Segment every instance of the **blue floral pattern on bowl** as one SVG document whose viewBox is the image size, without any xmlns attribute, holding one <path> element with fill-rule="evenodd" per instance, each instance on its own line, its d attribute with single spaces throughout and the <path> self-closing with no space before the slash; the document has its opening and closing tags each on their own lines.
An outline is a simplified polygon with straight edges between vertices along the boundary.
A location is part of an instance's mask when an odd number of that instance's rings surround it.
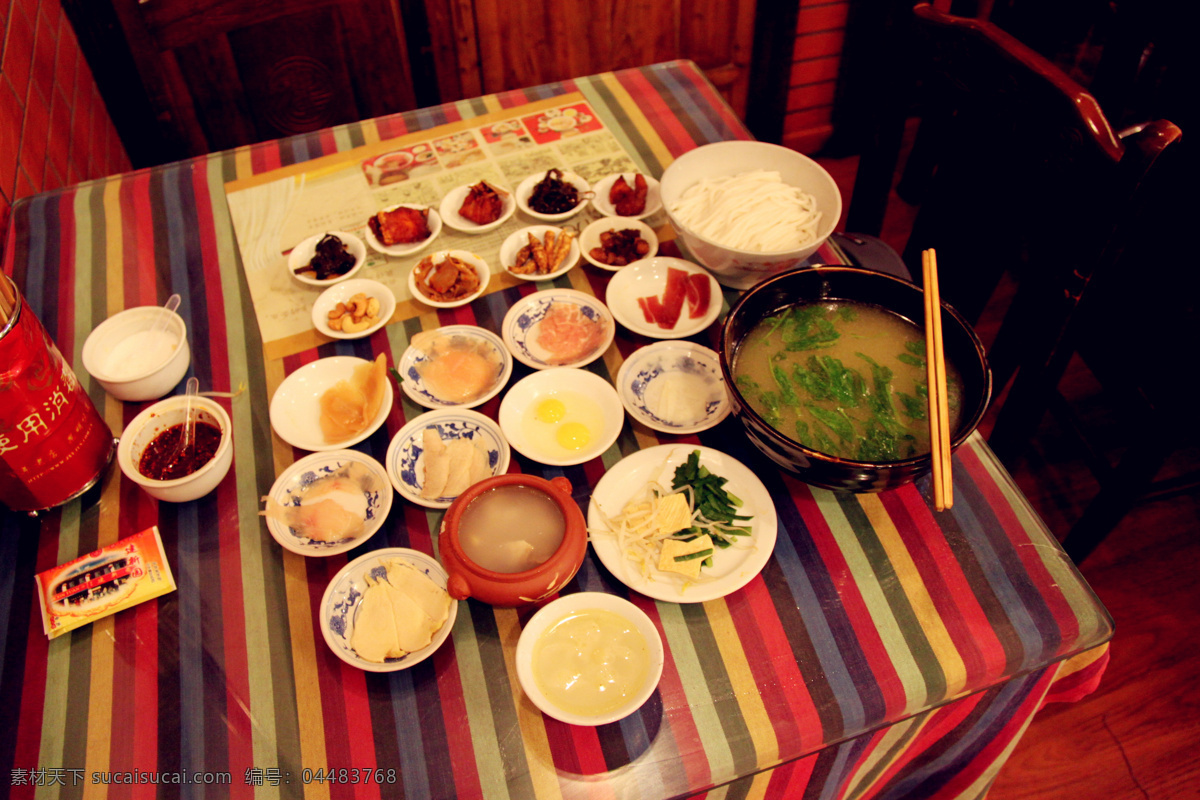
<svg viewBox="0 0 1200 800">
<path fill-rule="evenodd" d="M 549 289 L 526 296 L 512 306 L 504 319 L 501 328 L 504 343 L 516 359 L 535 369 L 544 369 L 556 367 L 581 367 L 600 357 L 611 343 L 615 330 L 615 322 L 607 307 L 599 300 L 582 292 L 570 289 Z M 604 325 L 606 329 L 605 337 L 597 348 L 577 361 L 566 364 L 551 363 L 549 354 L 536 344 L 537 328 L 554 303 L 567 303 L 578 306 L 583 316 Z"/>
<path fill-rule="evenodd" d="M 489 469 L 494 476 L 507 471 L 511 455 L 509 446 L 498 425 L 488 417 L 468 409 L 442 409 L 420 415 L 407 424 L 392 440 L 386 457 L 387 473 L 394 488 L 405 499 L 417 504 L 432 508 L 447 508 L 456 497 L 425 498 L 421 496 L 424 474 L 423 453 L 423 433 L 428 428 L 434 428 L 443 440 L 464 438 L 481 441 L 487 452 Z"/>
<path fill-rule="evenodd" d="M 717 354 L 709 348 L 683 341 L 670 340 L 656 343 L 637 350 L 623 363 L 617 377 L 618 392 L 627 411 L 637 420 L 657 431 L 679 434 L 691 433 L 713 427 L 725 418 L 731 409 Z M 701 380 L 708 390 L 704 403 L 704 412 L 700 418 L 691 420 L 666 419 L 652 411 L 648 400 L 653 384 L 671 374 L 689 375 Z"/>
<path fill-rule="evenodd" d="M 356 613 L 367 585 L 366 576 L 376 580 L 386 574 L 386 562 L 393 560 L 405 561 L 425 573 L 437 585 L 445 590 L 448 580 L 447 573 L 433 557 L 415 550 L 404 548 L 384 548 L 362 556 L 347 564 L 331 581 L 322 598 L 319 618 L 324 639 L 333 652 L 349 664 L 368 671 L 383 672 L 408 668 L 432 655 L 450 634 L 457 615 L 457 602 L 452 600 L 449 616 L 428 647 L 394 659 L 387 659 L 382 664 L 361 659 L 350 645 Z"/>
<path fill-rule="evenodd" d="M 496 372 L 494 383 L 490 389 L 477 398 L 467 403 L 454 403 L 439 398 L 427 388 L 421 378 L 419 368 L 429 360 L 426 353 L 411 346 L 404 351 L 397 365 L 397 370 L 402 377 L 401 387 L 410 399 L 422 406 L 433 409 L 448 408 L 472 408 L 482 404 L 497 394 L 507 382 L 512 373 L 512 357 L 499 336 L 483 328 L 472 325 L 452 325 L 436 329 L 433 333 L 449 336 L 462 336 L 484 341 L 493 347 L 500 358 L 500 365 Z"/>
<path fill-rule="evenodd" d="M 391 508 L 393 493 L 385 468 L 371 457 L 352 450 L 340 450 L 312 454 L 294 463 L 279 476 L 270 492 L 270 496 L 282 505 L 295 507 L 301 505 L 303 496 L 313 483 L 341 469 L 351 462 L 357 462 L 366 466 L 374 477 L 373 485 L 363 489 L 363 513 L 366 520 L 363 530 L 358 536 L 348 540 L 332 541 L 317 540 L 301 535 L 279 520 L 267 518 L 268 530 L 280 545 L 293 552 L 308 556 L 326 556 L 341 553 L 359 545 L 379 530 Z"/>
</svg>

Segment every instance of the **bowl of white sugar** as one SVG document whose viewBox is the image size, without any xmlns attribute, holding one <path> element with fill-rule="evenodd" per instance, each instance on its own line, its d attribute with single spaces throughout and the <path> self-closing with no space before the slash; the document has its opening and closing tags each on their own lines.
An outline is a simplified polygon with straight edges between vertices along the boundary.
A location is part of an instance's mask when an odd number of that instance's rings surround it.
<svg viewBox="0 0 1200 800">
<path fill-rule="evenodd" d="M 101 384 L 108 393 L 118 400 L 138 402 L 160 398 L 169 393 L 182 379 L 190 365 L 190 348 L 188 344 L 186 323 L 181 316 L 160 306 L 139 306 L 117 313 L 95 328 L 85 342 L 81 357 L 86 371 Z"/>
<path fill-rule="evenodd" d="M 724 141 L 698 147 L 677 158 L 663 173 L 660 188 L 663 205 L 687 255 L 710 270 L 722 285 L 744 290 L 775 274 L 794 267 L 817 251 L 830 235 L 841 217 L 842 201 L 838 187 L 828 172 L 812 159 L 786 147 L 754 141 Z"/>
</svg>

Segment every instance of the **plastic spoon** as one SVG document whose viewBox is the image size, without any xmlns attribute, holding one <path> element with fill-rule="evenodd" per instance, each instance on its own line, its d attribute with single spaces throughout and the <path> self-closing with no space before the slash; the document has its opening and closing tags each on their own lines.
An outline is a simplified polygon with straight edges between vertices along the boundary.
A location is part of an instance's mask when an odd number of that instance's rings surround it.
<svg viewBox="0 0 1200 800">
<path fill-rule="evenodd" d="M 163 312 L 158 315 L 156 321 L 150 329 L 150 334 L 156 334 L 166 328 L 170 321 L 174 312 L 179 306 L 181 302 L 181 295 L 177 293 L 173 293 L 168 299 L 164 305 Z"/>
<path fill-rule="evenodd" d="M 173 465 L 195 444 L 195 421 L 193 417 L 194 400 L 198 395 L 198 378 L 193 376 L 187 380 L 185 395 L 185 412 L 184 427 L 175 451 L 169 463 Z"/>
</svg>

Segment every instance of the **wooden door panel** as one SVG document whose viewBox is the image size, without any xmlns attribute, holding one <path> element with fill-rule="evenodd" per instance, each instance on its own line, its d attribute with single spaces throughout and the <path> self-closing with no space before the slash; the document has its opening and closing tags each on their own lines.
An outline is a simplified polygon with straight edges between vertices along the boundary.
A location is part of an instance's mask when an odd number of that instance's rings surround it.
<svg viewBox="0 0 1200 800">
<path fill-rule="evenodd" d="M 533 0 L 460 0 L 448 7 L 437 0 L 425 0 L 443 100 L 459 99 L 483 92 L 496 92 L 612 70 L 685 57 L 696 61 L 741 114 L 745 110 L 756 0 L 706 0 L 681 6 L 673 0 L 565 0 L 549 4 Z"/>
</svg>

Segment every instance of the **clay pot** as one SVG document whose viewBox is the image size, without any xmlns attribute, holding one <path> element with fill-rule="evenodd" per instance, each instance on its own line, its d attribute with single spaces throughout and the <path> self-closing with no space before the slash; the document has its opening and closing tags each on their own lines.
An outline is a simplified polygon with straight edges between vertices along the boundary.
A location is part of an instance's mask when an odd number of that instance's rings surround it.
<svg viewBox="0 0 1200 800">
<path fill-rule="evenodd" d="M 536 476 L 521 474 L 503 474 L 486 479 L 471 486 L 456 499 L 444 515 L 439 536 L 439 558 L 449 574 L 447 589 L 452 598 L 460 600 L 472 597 L 497 607 L 519 607 L 535 604 L 557 593 L 574 577 L 581 565 L 587 548 L 586 522 L 578 506 L 571 496 L 571 483 L 561 475 L 549 481 Z M 459 543 L 458 530 L 463 513 L 471 502 L 486 492 L 502 486 L 527 486 L 544 492 L 561 510 L 565 523 L 564 539 L 553 555 L 545 562 L 533 569 L 521 572 L 507 573 L 486 569 L 468 558 Z"/>
</svg>

